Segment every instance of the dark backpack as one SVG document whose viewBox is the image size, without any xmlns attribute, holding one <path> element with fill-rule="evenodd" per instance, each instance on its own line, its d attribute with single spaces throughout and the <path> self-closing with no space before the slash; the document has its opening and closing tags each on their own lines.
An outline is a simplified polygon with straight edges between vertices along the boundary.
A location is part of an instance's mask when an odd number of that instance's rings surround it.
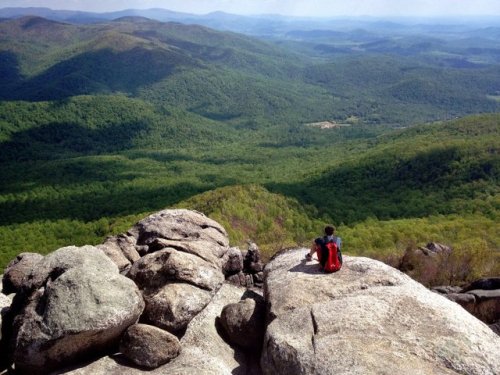
<svg viewBox="0 0 500 375">
<path fill-rule="evenodd" d="M 337 244 L 337 238 L 335 236 L 333 240 L 329 240 L 325 237 L 320 243 L 320 247 L 317 252 L 318 257 L 322 270 L 330 273 L 338 271 L 342 266 L 343 261 L 341 251 Z"/>
</svg>

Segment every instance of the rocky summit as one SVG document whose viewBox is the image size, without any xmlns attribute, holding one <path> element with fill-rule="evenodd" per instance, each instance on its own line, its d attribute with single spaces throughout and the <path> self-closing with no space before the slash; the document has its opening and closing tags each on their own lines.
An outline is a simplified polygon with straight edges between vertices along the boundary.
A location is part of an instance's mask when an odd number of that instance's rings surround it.
<svg viewBox="0 0 500 375">
<path fill-rule="evenodd" d="M 463 287 L 434 287 L 432 290 L 459 304 L 470 313 L 489 325 L 493 331 L 500 335 L 500 277 L 486 278 L 477 280 Z"/>
<path fill-rule="evenodd" d="M 456 303 L 426 288 L 399 271 L 372 259 L 346 256 L 341 270 L 331 274 L 322 273 L 316 260 L 305 262 L 306 249 L 287 250 L 278 254 L 262 269 L 256 245 L 252 243 L 246 252 L 230 246 L 226 231 L 220 225 L 199 212 L 185 210 L 165 210 L 149 216 L 124 233 L 107 239 L 102 245 L 62 248 L 46 256 L 22 254 L 10 263 L 3 278 L 3 293 L 0 297 L 2 369 L 18 373 L 91 375 L 106 374 L 299 374 L 500 374 L 500 338 L 486 325 Z M 245 286 L 263 284 L 263 291 L 235 285 L 235 279 L 251 279 Z"/>
<path fill-rule="evenodd" d="M 332 274 L 321 274 L 316 263 L 306 263 L 303 259 L 306 249 L 285 252 L 279 255 L 266 266 L 265 296 L 268 308 L 268 324 L 264 341 L 261 363 L 264 374 L 404 374 L 500 374 L 500 338 L 483 323 L 475 318 L 460 306 L 432 292 L 402 273 L 380 262 L 368 258 L 344 257 L 344 266 L 339 272 Z"/>
</svg>

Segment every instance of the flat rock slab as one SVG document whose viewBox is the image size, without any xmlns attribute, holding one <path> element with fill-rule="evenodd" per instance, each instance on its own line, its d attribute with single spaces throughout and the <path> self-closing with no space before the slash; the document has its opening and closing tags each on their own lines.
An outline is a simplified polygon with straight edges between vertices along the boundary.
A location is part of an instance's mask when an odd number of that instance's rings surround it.
<svg viewBox="0 0 500 375">
<path fill-rule="evenodd" d="M 487 374 L 494 375 L 500 373 L 500 339 L 483 323 L 468 313 L 457 304 L 429 290 L 400 272 L 380 262 L 366 258 L 344 257 L 344 266 L 338 273 L 322 274 L 316 261 L 306 263 L 302 260 L 308 249 L 298 249 L 280 254 L 266 266 L 265 291 L 269 309 L 269 324 L 264 342 L 261 364 L 265 374 L 423 374 Z"/>
<path fill-rule="evenodd" d="M 495 299 L 500 300 L 500 289 L 490 290 L 484 290 L 480 289 L 478 290 L 472 290 L 465 292 L 468 294 L 474 295 L 478 301 L 480 301 L 490 299 Z"/>
</svg>

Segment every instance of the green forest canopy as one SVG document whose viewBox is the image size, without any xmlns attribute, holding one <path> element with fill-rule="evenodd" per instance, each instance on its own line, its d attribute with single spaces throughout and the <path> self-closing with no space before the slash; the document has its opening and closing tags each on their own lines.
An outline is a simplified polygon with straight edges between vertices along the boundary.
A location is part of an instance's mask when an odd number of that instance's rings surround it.
<svg viewBox="0 0 500 375">
<path fill-rule="evenodd" d="M 434 121 L 483 112 L 499 112 L 500 103 L 494 99 L 500 85 L 499 65 L 490 57 L 477 66 L 445 64 L 431 51 L 406 56 L 396 45 L 383 53 L 367 45 L 365 54 L 333 53 L 328 47 L 310 57 L 310 45 L 286 43 L 282 47 L 244 36 L 185 25 L 125 21 L 83 26 L 53 23 L 34 18 L 0 22 L 0 99 L 0 263 L 2 267 L 20 251 L 48 252 L 65 245 L 99 244 L 106 235 L 122 232 L 147 213 L 173 206 L 199 209 L 227 226 L 233 244 L 241 244 L 250 237 L 261 245 L 266 256 L 283 247 L 305 245 L 329 222 L 338 226 L 348 253 L 387 259 L 408 247 L 431 241 L 446 242 L 467 253 L 477 251 L 498 264 L 500 114 L 481 114 L 448 121 Z M 305 125 L 327 120 L 348 126 L 322 129 Z M 478 265 L 475 276 L 496 272 Z"/>
</svg>

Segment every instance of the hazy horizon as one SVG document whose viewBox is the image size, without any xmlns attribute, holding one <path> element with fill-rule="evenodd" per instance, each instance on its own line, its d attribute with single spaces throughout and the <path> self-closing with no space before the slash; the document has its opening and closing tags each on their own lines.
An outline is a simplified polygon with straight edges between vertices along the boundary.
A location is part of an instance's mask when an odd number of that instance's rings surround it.
<svg viewBox="0 0 500 375">
<path fill-rule="evenodd" d="M 415 0 L 410 2 L 398 0 L 359 0 L 355 2 L 343 0 L 233 0 L 131 0 L 122 1 L 112 0 L 107 1 L 85 0 L 0 0 L 0 8 L 15 7 L 43 7 L 58 10 L 75 10 L 93 12 L 102 12 L 117 11 L 127 9 L 142 9 L 161 8 L 179 12 L 198 14 L 205 14 L 218 11 L 244 15 L 276 14 L 299 17 L 329 17 L 344 16 L 359 17 L 363 16 L 380 17 L 437 17 L 441 18 L 495 16 L 500 16 L 500 0 Z"/>
</svg>

